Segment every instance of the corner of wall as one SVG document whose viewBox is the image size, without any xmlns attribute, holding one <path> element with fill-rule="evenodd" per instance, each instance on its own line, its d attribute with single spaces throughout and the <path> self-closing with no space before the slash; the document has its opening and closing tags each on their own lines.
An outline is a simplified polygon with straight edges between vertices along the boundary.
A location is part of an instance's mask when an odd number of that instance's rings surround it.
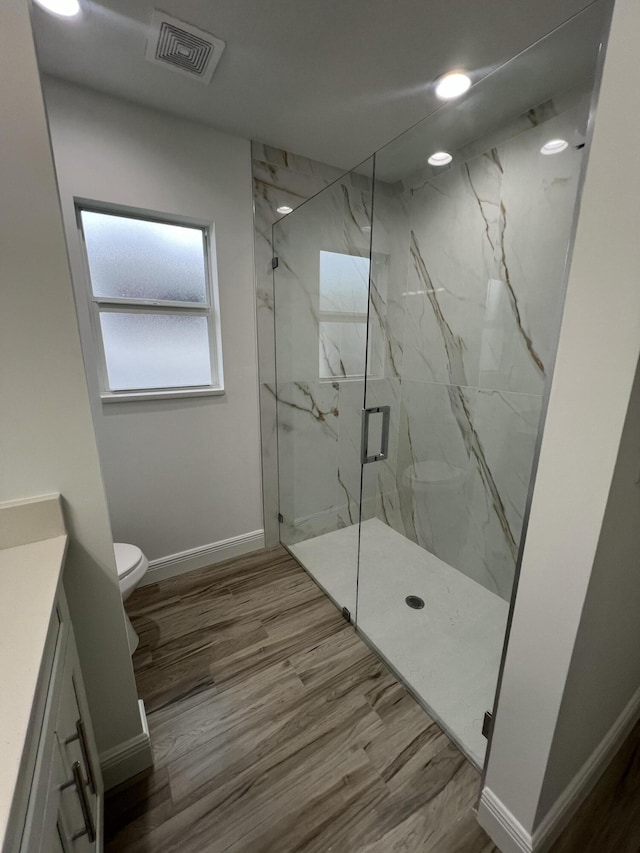
<svg viewBox="0 0 640 853">
<path fill-rule="evenodd" d="M 140 733 L 116 745 L 100 754 L 100 762 L 105 790 L 110 789 L 148 769 L 153 766 L 153 755 L 148 725 L 143 700 L 138 703 L 141 725 Z"/>
<path fill-rule="evenodd" d="M 136 731 L 136 695 L 110 534 L 110 529 L 89 406 L 56 180 L 29 15 L 29 4 L 23 0 L 9 0 L 3 5 L 0 32 L 0 78 L 7 83 L 0 86 L 0 112 L 3 122 L 2 169 L 0 173 L 0 193 L 5 213 L 0 224 L 0 269 L 3 309 L 0 315 L 0 338 L 3 404 L 11 414 L 0 422 L 3 469 L 0 485 L 0 499 L 5 500 L 55 493 L 62 495 L 70 541 L 65 573 L 65 581 L 97 743 L 104 748 Z"/>
<path fill-rule="evenodd" d="M 634 35 L 640 35 L 640 6 L 633 0 L 616 0 L 569 277 L 559 345 L 518 588 L 487 767 L 480 819 L 485 820 L 491 802 L 503 816 L 511 814 L 532 838 L 533 849 L 544 849 L 565 816 L 589 787 L 635 712 L 623 667 L 612 666 L 611 648 L 604 656 L 598 648 L 607 634 L 591 629 L 590 649 L 583 649 L 582 664 L 590 679 L 582 681 L 596 706 L 605 679 L 594 680 L 592 670 L 607 672 L 617 696 L 615 708 L 609 707 L 607 726 L 590 726 L 596 715 L 571 716 L 580 740 L 579 748 L 558 751 L 553 745 L 563 707 L 575 689 L 570 680 L 584 615 L 588 612 L 590 584 L 598 574 L 599 550 L 640 349 L 640 291 L 637 286 L 640 250 L 637 234 L 640 198 L 627 188 L 640 180 L 640 164 L 628 155 L 629 133 L 640 132 L 640 92 L 634 88 L 624 100 L 620 95 L 637 66 Z M 541 810 L 541 797 L 550 774 L 559 772 L 558 785 Z M 600 596 L 594 607 L 601 620 L 610 596 Z M 617 650 L 618 655 L 639 654 L 636 646 Z"/>
</svg>

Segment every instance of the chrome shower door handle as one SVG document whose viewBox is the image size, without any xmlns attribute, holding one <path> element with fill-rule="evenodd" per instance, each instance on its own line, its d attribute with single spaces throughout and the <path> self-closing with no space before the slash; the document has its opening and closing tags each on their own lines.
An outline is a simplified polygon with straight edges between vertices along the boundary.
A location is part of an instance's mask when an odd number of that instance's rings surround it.
<svg viewBox="0 0 640 853">
<path fill-rule="evenodd" d="M 386 459 L 388 455 L 389 432 L 390 420 L 390 405 L 363 409 L 362 422 L 361 445 L 361 463 L 365 464 Z M 370 416 L 374 414 L 382 414 L 382 424 L 379 453 L 374 454 L 369 454 L 369 438 Z"/>
</svg>

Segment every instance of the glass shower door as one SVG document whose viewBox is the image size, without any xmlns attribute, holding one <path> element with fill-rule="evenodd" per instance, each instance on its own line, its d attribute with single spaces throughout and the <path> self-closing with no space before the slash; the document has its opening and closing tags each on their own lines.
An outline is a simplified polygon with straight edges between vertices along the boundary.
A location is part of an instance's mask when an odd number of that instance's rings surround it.
<svg viewBox="0 0 640 853">
<path fill-rule="evenodd" d="M 518 478 L 530 469 L 539 411 L 529 395 L 507 400 L 490 390 L 480 402 L 479 380 L 471 375 L 476 339 L 483 329 L 483 289 L 499 278 L 489 240 L 482 244 L 484 223 L 480 213 L 474 220 L 472 181 L 482 182 L 482 196 L 491 199 L 491 165 L 482 158 L 405 189 L 401 183 L 384 180 L 394 160 L 393 149 L 377 154 L 369 316 L 372 364 L 366 371 L 363 426 L 361 521 L 358 567 L 357 626 L 421 701 L 430 715 L 441 723 L 478 767 L 482 764 L 486 742 L 482 734 L 482 716 L 492 705 L 506 625 L 517 546 L 512 517 L 500 503 L 493 455 L 500 453 L 497 443 L 486 445 L 492 413 L 500 417 L 511 411 L 513 422 L 493 424 L 499 430 L 517 428 L 522 459 L 509 458 Z M 472 224 L 456 222 L 467 202 Z M 513 414 L 524 399 L 524 410 Z"/>
<path fill-rule="evenodd" d="M 278 441 L 280 539 L 340 608 L 355 613 L 358 524 L 360 516 L 360 469 L 359 458 L 361 415 L 367 359 L 367 323 L 373 160 L 369 160 L 273 225 L 276 362 L 276 394 Z"/>
<path fill-rule="evenodd" d="M 596 3 L 472 88 L 461 101 L 448 104 L 376 153 L 369 304 L 369 343 L 364 400 L 361 511 L 356 617 L 358 629 L 391 665 L 424 706 L 477 766 L 482 766 L 487 742 L 482 733 L 483 714 L 492 709 L 514 583 L 545 391 L 553 363 L 599 46 L 608 12 L 608 4 Z M 445 150 L 452 160 L 445 168 L 429 165 L 427 154 Z M 568 73 L 558 74 L 575 43 L 584 51 Z"/>
<path fill-rule="evenodd" d="M 379 653 L 427 710 L 478 767 L 483 763 L 486 745 L 482 732 L 483 716 L 493 705 L 525 516 L 544 397 L 553 364 L 598 55 L 610 4 L 597 1 L 544 39 L 474 85 L 460 101 L 448 103 L 273 226 L 276 371 L 280 539 Z M 428 164 L 429 154 L 446 150 L 452 159 L 444 168 Z"/>
</svg>

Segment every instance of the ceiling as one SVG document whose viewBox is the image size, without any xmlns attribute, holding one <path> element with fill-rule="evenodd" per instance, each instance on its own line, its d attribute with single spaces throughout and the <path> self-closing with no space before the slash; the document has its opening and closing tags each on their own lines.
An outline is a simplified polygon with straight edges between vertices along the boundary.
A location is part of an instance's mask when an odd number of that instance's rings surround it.
<svg viewBox="0 0 640 853">
<path fill-rule="evenodd" d="M 276 0 L 82 0 L 83 12 L 77 19 L 59 19 L 34 6 L 34 29 L 41 70 L 46 73 L 176 115 L 194 119 L 243 138 L 254 139 L 346 169 L 356 164 L 439 106 L 429 82 L 450 68 L 465 67 L 477 80 L 590 4 L 586 0 Z M 226 41 L 226 48 L 211 83 L 207 86 L 144 60 L 147 30 L 156 3 L 161 10 Z"/>
<path fill-rule="evenodd" d="M 376 153 L 375 176 L 390 183 L 401 181 L 406 186 L 416 181 L 420 184 L 431 175 L 442 173 L 440 167 L 430 167 L 425 161 L 428 154 L 442 149 L 454 156 L 454 167 L 501 143 L 506 139 L 560 114 L 564 114 L 563 131 L 572 146 L 585 143 L 590 101 L 596 77 L 600 51 L 607 29 L 611 8 L 609 0 L 598 0 L 579 14 L 478 82 L 464 98 L 444 104 L 388 145 Z"/>
</svg>

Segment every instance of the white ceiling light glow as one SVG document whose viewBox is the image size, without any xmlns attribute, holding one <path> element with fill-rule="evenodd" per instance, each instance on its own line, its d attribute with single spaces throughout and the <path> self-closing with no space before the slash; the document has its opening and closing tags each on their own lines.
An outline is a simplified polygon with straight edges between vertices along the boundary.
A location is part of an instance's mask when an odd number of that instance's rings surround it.
<svg viewBox="0 0 640 853">
<path fill-rule="evenodd" d="M 282 205 L 276 208 L 277 212 L 284 215 L 289 214 L 293 211 L 293 208 L 287 205 Z"/>
<path fill-rule="evenodd" d="M 428 159 L 428 163 L 433 166 L 444 166 L 449 164 L 453 160 L 452 155 L 447 152 L 442 151 L 438 151 L 433 153 Z"/>
<path fill-rule="evenodd" d="M 567 149 L 569 144 L 566 140 L 560 139 L 553 139 L 545 143 L 540 150 L 543 155 L 549 155 L 559 153 Z"/>
<path fill-rule="evenodd" d="M 80 12 L 80 6 L 78 0 L 34 0 L 38 5 L 45 10 L 53 14 L 63 17 L 72 17 L 76 15 Z"/>
<path fill-rule="evenodd" d="M 472 83 L 470 76 L 463 71 L 452 71 L 440 77 L 436 82 L 435 89 L 435 93 L 438 98 L 442 100 L 450 100 L 461 96 L 469 89 Z"/>
</svg>

